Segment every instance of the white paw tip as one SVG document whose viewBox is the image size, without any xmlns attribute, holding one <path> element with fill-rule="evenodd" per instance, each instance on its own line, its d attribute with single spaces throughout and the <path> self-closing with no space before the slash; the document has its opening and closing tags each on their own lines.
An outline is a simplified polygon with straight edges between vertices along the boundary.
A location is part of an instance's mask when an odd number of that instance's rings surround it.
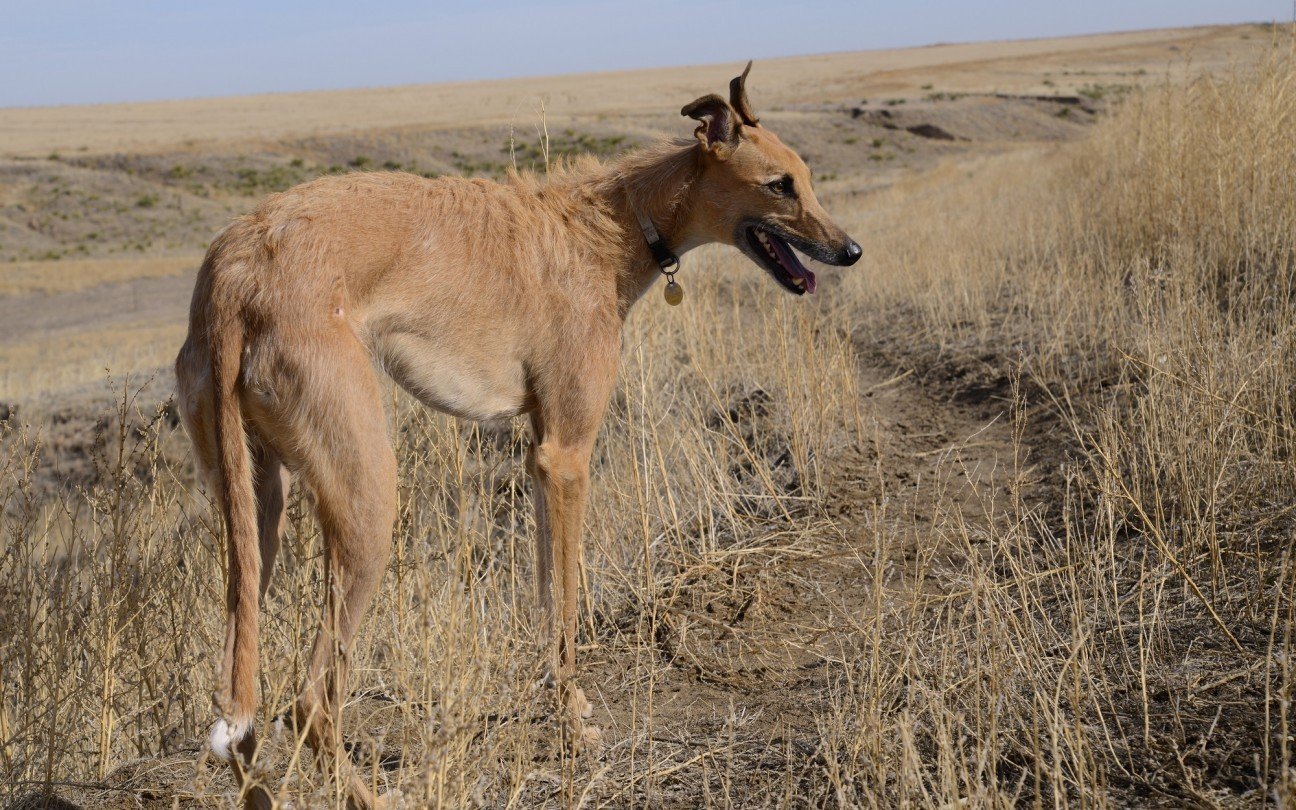
<svg viewBox="0 0 1296 810">
<path fill-rule="evenodd" d="M 215 757 L 227 762 L 231 760 L 233 748 L 247 735 L 249 729 L 241 724 L 229 725 L 226 720 L 220 719 L 215 724 L 210 733 L 208 742 L 210 750 Z"/>
</svg>

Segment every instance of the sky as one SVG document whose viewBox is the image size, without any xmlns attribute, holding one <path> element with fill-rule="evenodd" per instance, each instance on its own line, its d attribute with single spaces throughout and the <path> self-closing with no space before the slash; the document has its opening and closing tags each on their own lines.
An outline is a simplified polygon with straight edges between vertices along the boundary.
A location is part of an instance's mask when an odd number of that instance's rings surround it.
<svg viewBox="0 0 1296 810">
<path fill-rule="evenodd" d="M 561 74 L 956 42 L 1040 37 L 1213 23 L 1291 21 L 1293 0 L 947 0 L 640 0 L 633 2 L 490 0 L 456 3 L 385 0 L 345 3 L 328 0 L 166 0 L 0 0 L 0 107 L 131 101 Z"/>
</svg>

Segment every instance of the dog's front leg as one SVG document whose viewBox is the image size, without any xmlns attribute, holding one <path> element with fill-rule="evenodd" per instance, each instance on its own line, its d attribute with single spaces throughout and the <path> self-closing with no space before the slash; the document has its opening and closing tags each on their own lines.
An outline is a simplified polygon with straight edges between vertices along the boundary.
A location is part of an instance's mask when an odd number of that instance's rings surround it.
<svg viewBox="0 0 1296 810">
<path fill-rule="evenodd" d="M 553 556 L 552 537 L 549 529 L 544 488 L 537 462 L 538 449 L 543 435 L 542 425 L 538 416 L 533 414 L 532 421 L 534 439 L 526 454 L 526 468 L 532 483 L 532 494 L 535 510 L 535 574 L 536 597 L 539 613 L 540 629 L 545 647 L 551 646 L 554 637 L 553 612 Z M 546 686 L 557 671 L 552 666 L 545 676 Z"/>
<path fill-rule="evenodd" d="M 574 445 L 545 439 L 535 450 L 534 470 L 539 484 L 537 495 L 538 561 L 538 580 L 546 625 L 557 630 L 551 644 L 551 667 L 557 681 L 564 730 L 570 748 L 575 752 L 600 738 L 598 729 L 583 722 L 593 711 L 576 682 L 576 634 L 579 602 L 581 535 L 589 488 L 589 463 L 593 440 Z"/>
</svg>

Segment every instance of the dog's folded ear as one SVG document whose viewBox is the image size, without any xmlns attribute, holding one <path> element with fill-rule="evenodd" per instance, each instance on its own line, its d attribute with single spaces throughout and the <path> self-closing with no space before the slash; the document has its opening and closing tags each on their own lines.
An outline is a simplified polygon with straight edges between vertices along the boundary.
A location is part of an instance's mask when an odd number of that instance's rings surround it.
<svg viewBox="0 0 1296 810">
<path fill-rule="evenodd" d="M 752 66 L 750 59 L 742 73 L 730 81 L 730 104 L 732 108 L 739 116 L 743 124 L 753 127 L 759 125 L 759 119 L 753 112 L 745 90 L 745 81 Z"/>
<path fill-rule="evenodd" d="M 705 148 L 722 157 L 727 156 L 730 150 L 737 145 L 738 133 L 738 126 L 736 113 L 724 99 L 714 93 L 698 99 L 682 108 L 681 114 L 702 122 L 695 131 L 695 135 Z"/>
</svg>

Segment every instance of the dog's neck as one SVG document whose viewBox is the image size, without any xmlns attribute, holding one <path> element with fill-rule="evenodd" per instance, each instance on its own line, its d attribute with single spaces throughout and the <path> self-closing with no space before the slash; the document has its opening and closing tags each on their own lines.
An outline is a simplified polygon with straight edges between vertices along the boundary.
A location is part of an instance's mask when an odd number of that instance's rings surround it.
<svg viewBox="0 0 1296 810">
<path fill-rule="evenodd" d="M 618 296 L 622 317 L 662 273 L 652 255 L 640 223 L 640 217 L 650 221 L 671 251 L 678 256 L 708 240 L 694 232 L 692 225 L 694 187 L 704 168 L 697 143 L 691 141 L 668 142 L 633 152 L 606 167 L 607 171 L 596 186 L 617 231 L 620 255 L 616 256 Z"/>
</svg>

